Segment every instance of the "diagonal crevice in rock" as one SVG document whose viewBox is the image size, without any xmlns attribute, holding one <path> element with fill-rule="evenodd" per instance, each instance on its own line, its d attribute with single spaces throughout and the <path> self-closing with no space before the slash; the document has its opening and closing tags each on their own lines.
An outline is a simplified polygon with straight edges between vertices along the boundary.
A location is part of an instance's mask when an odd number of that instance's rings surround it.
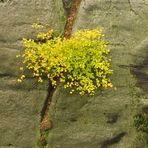
<svg viewBox="0 0 148 148">
<path fill-rule="evenodd" d="M 112 145 L 117 143 L 128 133 L 124 132 L 122 132 L 118 134 L 112 138 L 105 141 L 103 143 L 101 147 L 102 148 L 107 148 Z"/>
<path fill-rule="evenodd" d="M 48 94 L 45 100 L 41 113 L 40 130 L 40 134 L 39 145 L 47 145 L 46 137 L 44 136 L 46 131 L 50 131 L 48 130 L 52 129 L 53 125 L 52 121 L 49 118 L 48 114 L 49 110 L 52 100 L 53 95 L 55 90 L 57 89 L 55 88 L 50 84 L 49 83 L 48 90 Z M 81 1 L 82 0 L 72 0 L 70 10 L 67 11 L 68 15 L 67 13 L 67 19 L 66 24 L 64 29 L 64 33 L 63 37 L 65 38 L 69 38 L 71 37 L 73 24 L 76 17 L 79 5 Z M 64 5 L 64 0 L 63 3 Z"/>
</svg>

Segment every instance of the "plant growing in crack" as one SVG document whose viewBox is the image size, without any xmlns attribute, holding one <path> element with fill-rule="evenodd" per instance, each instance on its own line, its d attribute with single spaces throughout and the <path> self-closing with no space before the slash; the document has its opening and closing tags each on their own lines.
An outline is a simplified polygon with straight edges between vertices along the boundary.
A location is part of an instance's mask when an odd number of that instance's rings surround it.
<svg viewBox="0 0 148 148">
<path fill-rule="evenodd" d="M 48 79 L 54 89 L 60 84 L 65 88 L 70 88 L 70 93 L 77 92 L 81 95 L 88 94 L 93 95 L 96 89 L 102 87 L 106 88 L 108 87 L 112 87 L 112 84 L 108 76 L 113 72 L 110 68 L 110 59 L 108 56 L 110 50 L 107 46 L 107 42 L 105 41 L 101 30 L 97 29 L 89 30 L 85 30 L 76 32 L 72 35 L 70 39 L 59 37 L 53 37 L 53 30 L 49 30 L 48 32 L 44 33 L 38 33 L 36 40 L 30 39 L 23 39 L 23 42 L 25 49 L 21 55 L 22 59 L 23 67 L 19 68 L 22 70 L 22 74 L 18 80 L 20 83 L 25 77 L 25 73 L 24 73 L 26 69 L 30 71 L 34 77 L 35 77 L 39 80 L 37 81 L 42 83 L 45 79 Z"/>
<path fill-rule="evenodd" d="M 112 84 L 109 75 L 112 74 L 111 66 L 110 61 L 111 61 L 108 55 L 110 53 L 110 49 L 107 46 L 108 43 L 104 40 L 104 35 L 102 34 L 102 30 L 98 29 L 94 29 L 90 30 L 86 29 L 85 30 L 79 31 L 71 35 L 71 38 L 66 38 L 53 36 L 53 30 L 50 30 L 45 33 L 39 32 L 36 39 L 23 39 L 23 42 L 25 49 L 21 54 L 22 64 L 20 68 L 21 72 L 21 75 L 18 81 L 21 82 L 25 79 L 25 70 L 29 71 L 33 77 L 37 78 L 38 82 L 42 83 L 44 80 L 48 80 L 50 84 L 48 89 L 49 93 L 47 97 L 42 111 L 41 122 L 41 131 L 46 131 L 52 128 L 52 122 L 48 118 L 48 113 L 49 107 L 52 101 L 52 96 L 57 86 L 61 86 L 68 90 L 71 94 L 75 92 L 82 96 L 86 94 L 94 95 L 96 89 L 112 87 Z"/>
</svg>

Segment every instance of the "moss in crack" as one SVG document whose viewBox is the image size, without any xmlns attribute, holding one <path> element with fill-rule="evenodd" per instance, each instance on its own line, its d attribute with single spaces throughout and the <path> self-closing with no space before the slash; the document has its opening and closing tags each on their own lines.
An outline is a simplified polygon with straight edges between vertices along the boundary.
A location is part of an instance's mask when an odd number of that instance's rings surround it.
<svg viewBox="0 0 148 148">
<path fill-rule="evenodd" d="M 38 147 L 43 148 L 49 143 L 47 143 L 48 131 L 47 131 L 45 132 L 40 133 L 40 136 L 37 142 Z"/>
<path fill-rule="evenodd" d="M 147 134 L 148 134 L 148 115 L 145 113 L 140 113 L 136 115 L 135 114 L 134 121 L 134 126 L 136 127 L 137 131 L 141 131 Z"/>
</svg>

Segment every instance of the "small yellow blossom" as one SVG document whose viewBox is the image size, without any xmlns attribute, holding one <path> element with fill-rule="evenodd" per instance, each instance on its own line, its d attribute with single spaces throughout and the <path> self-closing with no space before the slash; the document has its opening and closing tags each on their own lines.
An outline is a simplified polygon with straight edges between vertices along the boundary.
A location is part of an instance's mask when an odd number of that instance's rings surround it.
<svg viewBox="0 0 148 148">
<path fill-rule="evenodd" d="M 19 58 L 20 56 L 20 54 L 18 54 L 17 53 L 16 58 Z"/>
<path fill-rule="evenodd" d="M 23 67 L 20 67 L 20 70 L 23 71 Z"/>
<path fill-rule="evenodd" d="M 43 81 L 43 80 L 40 76 L 38 79 L 38 82 L 42 83 Z"/>
<path fill-rule="evenodd" d="M 22 74 L 21 79 L 24 79 L 25 77 L 25 75 L 23 75 Z"/>
<path fill-rule="evenodd" d="M 21 83 L 23 81 L 21 79 L 17 79 L 17 82 Z"/>
<path fill-rule="evenodd" d="M 32 28 L 38 29 L 39 28 L 43 28 L 44 26 L 40 24 L 34 23 L 32 24 Z"/>
</svg>

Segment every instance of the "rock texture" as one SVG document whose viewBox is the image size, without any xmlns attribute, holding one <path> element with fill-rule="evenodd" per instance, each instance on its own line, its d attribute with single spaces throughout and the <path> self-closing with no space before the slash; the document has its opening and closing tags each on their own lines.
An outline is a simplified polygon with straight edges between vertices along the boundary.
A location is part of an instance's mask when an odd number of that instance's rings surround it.
<svg viewBox="0 0 148 148">
<path fill-rule="evenodd" d="M 30 27 L 34 23 L 39 23 L 48 24 L 52 28 L 56 29 L 58 34 L 62 33 L 65 23 L 65 14 L 62 1 L 56 0 L 8 0 L 0 0 L 0 148 L 5 147 L 31 148 L 37 148 L 37 139 L 39 136 L 39 126 L 40 112 L 45 99 L 47 94 L 46 90 L 47 88 L 47 84 L 39 85 L 31 78 L 27 78 L 27 80 L 22 84 L 18 84 L 16 81 L 18 76 L 19 62 L 15 57 L 19 50 L 23 48 L 21 42 L 23 37 L 30 38 L 35 36 L 36 31 Z"/>
<path fill-rule="evenodd" d="M 11 49 L 13 46 L 14 48 L 19 47 L 17 46 L 21 44 L 22 37 L 28 37 L 28 38 L 32 37 L 32 34 L 36 31 L 30 27 L 34 23 L 40 23 L 47 24 L 52 28 L 53 28 L 59 33 L 63 32 L 63 28 L 65 23 L 65 13 L 63 9 L 63 6 L 62 1 L 54 0 L 26 0 L 24 3 L 24 0 L 3 0 L 5 1 L 0 1 L 0 20 L 1 18 L 0 25 L 1 25 L 0 32 L 0 38 L 1 46 L 4 47 L 4 44 L 7 48 L 10 44 Z"/>
<path fill-rule="evenodd" d="M 49 114 L 53 121 L 53 129 L 49 131 L 48 140 L 48 148 L 147 148 L 148 146 L 145 139 L 140 134 L 136 132 L 133 123 L 133 117 L 136 112 L 137 106 L 139 102 L 144 106 L 143 110 L 147 109 L 148 103 L 148 19 L 148 0 L 82 0 L 79 10 L 78 15 L 73 28 L 74 33 L 78 29 L 102 27 L 107 39 L 110 43 L 112 62 L 112 68 L 114 72 L 112 79 L 115 88 L 109 90 L 99 91 L 92 97 L 87 96 L 81 97 L 75 94 L 71 95 L 65 90 L 59 87 L 54 94 L 53 101 Z M 64 4 L 67 11 L 71 6 L 71 0 L 0 0 L 0 147 L 36 148 L 39 135 L 39 114 L 43 105 L 46 94 L 47 84 L 38 85 L 32 78 L 28 77 L 26 81 L 22 84 L 15 83 L 18 73 L 18 67 L 19 61 L 16 60 L 15 56 L 22 47 L 21 41 L 23 37 L 29 38 L 34 36 L 37 33 L 31 27 L 31 23 L 44 23 L 56 29 L 58 34 L 64 32 L 65 16 L 63 5 Z"/>
<path fill-rule="evenodd" d="M 148 0 L 98 0 L 82 0 L 76 21 L 74 26 L 73 31 L 77 31 L 79 29 L 90 28 L 94 28 L 98 27 L 104 29 L 104 33 L 106 34 L 106 38 L 110 43 L 112 59 L 112 67 L 114 71 L 112 78 L 113 83 L 116 88 L 111 90 L 107 90 L 100 92 L 98 91 L 94 97 L 81 97 L 76 95 L 69 95 L 66 91 L 61 88 L 55 93 L 53 105 L 50 114 L 53 119 L 54 128 L 49 132 L 49 148 L 126 148 L 138 148 L 140 147 L 145 148 L 148 146 L 146 143 L 146 139 L 140 138 L 139 133 L 136 132 L 133 123 L 133 117 L 136 112 L 135 108 L 136 108 L 139 100 L 143 105 L 148 105 L 147 97 L 148 98 L 148 46 L 148 19 Z"/>
</svg>

